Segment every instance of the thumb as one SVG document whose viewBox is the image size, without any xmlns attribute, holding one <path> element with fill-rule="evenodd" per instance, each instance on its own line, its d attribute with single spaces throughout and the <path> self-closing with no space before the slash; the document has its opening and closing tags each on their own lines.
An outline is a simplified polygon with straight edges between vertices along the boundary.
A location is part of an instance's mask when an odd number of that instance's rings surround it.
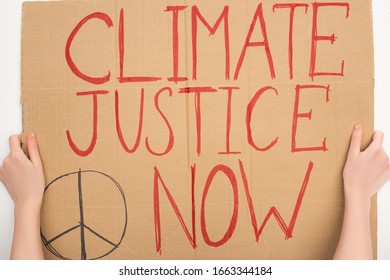
<svg viewBox="0 0 390 280">
<path fill-rule="evenodd" d="M 34 165 L 41 168 L 42 166 L 42 165 L 39 152 L 36 138 L 35 134 L 32 133 L 28 135 L 27 140 L 27 148 L 30 159 L 33 164 Z"/>
<path fill-rule="evenodd" d="M 362 137 L 363 132 L 362 128 L 360 124 L 358 124 L 354 126 L 350 144 L 350 146 L 348 154 L 350 156 L 354 156 L 354 157 L 358 156 L 361 151 L 361 147 Z"/>
<path fill-rule="evenodd" d="M 379 131 L 375 131 L 374 135 L 373 136 L 373 143 L 375 143 L 378 147 L 379 145 L 379 147 L 383 145 L 384 136 L 383 132 Z"/>
</svg>

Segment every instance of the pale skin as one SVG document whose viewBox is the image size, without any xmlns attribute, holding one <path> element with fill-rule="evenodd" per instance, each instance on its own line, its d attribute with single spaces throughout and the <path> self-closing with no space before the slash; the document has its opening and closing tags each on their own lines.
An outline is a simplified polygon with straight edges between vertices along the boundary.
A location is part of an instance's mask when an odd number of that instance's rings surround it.
<svg viewBox="0 0 390 280">
<path fill-rule="evenodd" d="M 27 139 L 27 147 L 29 158 L 26 156 L 21 148 L 21 141 L 19 136 L 11 136 L 9 140 L 10 150 L 9 155 L 5 158 L 2 166 L 0 166 L 0 180 L 5 186 L 14 202 L 14 229 L 13 240 L 10 259 L 44 259 L 43 254 L 40 236 L 40 212 L 45 184 L 45 180 L 42 165 L 35 135 L 31 133 Z"/>
<path fill-rule="evenodd" d="M 349 151 L 343 173 L 345 200 L 345 208 L 343 225 L 338 246 L 333 259 L 373 259 L 372 251 L 369 220 L 371 198 L 390 178 L 390 169 L 389 158 L 383 148 L 383 132 L 374 132 L 372 143 L 365 151 L 361 151 L 361 144 L 363 131 L 361 125 L 356 125 L 353 130 Z M 45 181 L 42 164 L 39 153 L 35 134 L 30 134 L 27 139 L 27 147 L 29 158 L 24 154 L 21 148 L 21 141 L 19 136 L 10 136 L 10 153 L 0 167 L 0 180 L 6 187 L 14 203 L 14 233 L 10 259 L 44 259 L 40 237 L 40 212 L 45 185 Z"/>
<path fill-rule="evenodd" d="M 372 142 L 365 151 L 361 151 L 361 144 L 363 132 L 361 125 L 356 125 L 353 130 L 350 146 L 343 173 L 345 201 L 344 218 L 343 225 L 339 241 L 334 257 L 334 259 L 373 259 L 370 231 L 370 222 L 369 218 L 370 212 L 371 198 L 390 178 L 390 169 L 389 158 L 383 148 L 383 133 L 379 131 L 375 132 L 372 138 Z"/>
</svg>

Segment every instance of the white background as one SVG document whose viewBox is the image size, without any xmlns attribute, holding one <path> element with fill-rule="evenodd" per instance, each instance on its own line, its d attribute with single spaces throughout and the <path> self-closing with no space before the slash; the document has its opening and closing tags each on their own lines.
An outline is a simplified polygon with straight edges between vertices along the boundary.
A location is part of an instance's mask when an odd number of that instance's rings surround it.
<svg viewBox="0 0 390 280">
<path fill-rule="evenodd" d="M 21 4 L 25 0 L 0 0 L 0 7 L 0 164 L 9 152 L 8 141 L 9 135 L 20 133 L 22 129 L 20 99 L 20 60 L 21 14 Z M 373 0 L 373 6 L 375 59 L 375 127 L 385 132 L 385 141 L 384 146 L 387 152 L 390 153 L 390 39 L 390 0 Z M 378 205 L 378 258 L 390 260 L 390 183 L 379 192 Z M 12 242 L 13 224 L 13 204 L 6 190 L 0 183 L 0 259 L 8 259 Z"/>
</svg>

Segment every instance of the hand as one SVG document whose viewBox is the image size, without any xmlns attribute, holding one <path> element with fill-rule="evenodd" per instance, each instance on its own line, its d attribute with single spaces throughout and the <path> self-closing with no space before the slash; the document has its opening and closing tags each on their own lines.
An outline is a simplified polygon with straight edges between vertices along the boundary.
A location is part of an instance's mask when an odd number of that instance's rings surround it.
<svg viewBox="0 0 390 280">
<path fill-rule="evenodd" d="M 372 142 L 365 151 L 361 152 L 361 144 L 363 131 L 361 125 L 355 125 L 352 136 L 350 146 L 346 163 L 344 167 L 343 175 L 344 183 L 344 188 L 346 199 L 356 199 L 360 202 L 365 202 L 369 200 L 371 196 L 375 194 L 390 178 L 390 169 L 389 158 L 382 147 L 384 134 L 377 130 L 373 135 Z"/>
<path fill-rule="evenodd" d="M 45 182 L 42 165 L 38 149 L 36 138 L 34 134 L 29 134 L 27 140 L 27 148 L 30 159 L 26 156 L 21 148 L 21 141 L 19 136 L 11 136 L 9 140 L 10 146 L 10 154 L 5 159 L 2 166 L 0 166 L 0 180 L 5 186 L 15 204 L 15 208 L 27 206 L 30 210 L 35 209 L 40 210 L 44 190 L 45 186 Z"/>
<path fill-rule="evenodd" d="M 389 158 L 383 148 L 383 133 L 378 131 L 374 133 L 371 144 L 365 151 L 361 152 L 361 144 L 363 131 L 361 125 L 355 125 L 353 131 L 348 154 L 343 173 L 345 198 L 344 219 L 339 242 L 333 259 L 373 259 L 370 229 L 370 214 L 371 196 L 375 194 L 390 178 L 390 169 Z"/>
<path fill-rule="evenodd" d="M 2 166 L 0 166 L 0 181 L 3 182 L 15 204 L 14 213 L 14 230 L 13 241 L 10 258 L 13 259 L 43 259 L 43 254 L 40 237 L 40 212 L 45 185 L 45 182 L 42 165 L 38 149 L 36 138 L 34 134 L 30 134 L 27 139 L 27 148 L 30 159 L 24 154 L 21 148 L 21 141 L 19 136 L 11 136 L 9 140 L 10 144 L 10 153 L 5 159 Z"/>
</svg>

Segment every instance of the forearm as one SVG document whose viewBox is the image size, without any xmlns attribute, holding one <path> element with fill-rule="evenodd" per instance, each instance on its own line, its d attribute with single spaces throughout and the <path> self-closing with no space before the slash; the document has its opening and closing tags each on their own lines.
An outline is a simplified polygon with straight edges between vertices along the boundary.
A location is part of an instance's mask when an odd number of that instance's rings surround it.
<svg viewBox="0 0 390 280">
<path fill-rule="evenodd" d="M 44 259 L 43 255 L 40 236 L 40 207 L 34 206 L 22 206 L 24 207 L 15 206 L 14 215 L 15 215 L 14 224 L 14 229 L 13 242 L 11 252 L 11 259 Z"/>
<path fill-rule="evenodd" d="M 344 220 L 338 246 L 333 259 L 373 259 L 370 229 L 370 199 L 363 200 L 350 196 L 346 196 L 345 205 Z"/>
</svg>

